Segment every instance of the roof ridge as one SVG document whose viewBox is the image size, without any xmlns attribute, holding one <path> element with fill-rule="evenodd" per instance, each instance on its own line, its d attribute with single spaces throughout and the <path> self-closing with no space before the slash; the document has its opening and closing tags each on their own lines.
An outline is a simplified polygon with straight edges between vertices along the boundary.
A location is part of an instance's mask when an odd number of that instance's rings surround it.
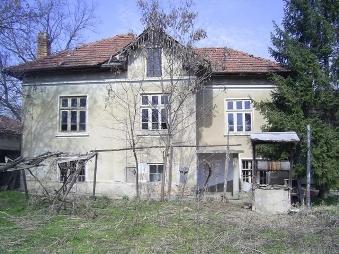
<svg viewBox="0 0 339 254">
<path fill-rule="evenodd" d="M 135 39 L 135 34 L 131 33 L 126 33 L 128 34 L 119 34 L 106 38 L 105 38 L 98 40 L 87 43 L 84 43 L 78 46 L 73 49 L 70 50 L 72 50 L 77 49 L 99 43 L 104 41 L 108 41 L 113 39 L 117 37 L 134 37 Z"/>
</svg>

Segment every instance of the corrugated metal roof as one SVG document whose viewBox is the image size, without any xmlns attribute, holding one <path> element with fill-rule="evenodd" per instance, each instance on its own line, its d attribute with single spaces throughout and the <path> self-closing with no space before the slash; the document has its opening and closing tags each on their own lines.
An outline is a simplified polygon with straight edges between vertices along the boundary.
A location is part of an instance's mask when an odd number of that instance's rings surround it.
<svg viewBox="0 0 339 254">
<path fill-rule="evenodd" d="M 251 140 L 252 142 L 261 143 L 265 143 L 292 142 L 299 142 L 300 140 L 296 132 L 264 132 L 262 133 L 254 133 L 250 135 Z"/>
</svg>

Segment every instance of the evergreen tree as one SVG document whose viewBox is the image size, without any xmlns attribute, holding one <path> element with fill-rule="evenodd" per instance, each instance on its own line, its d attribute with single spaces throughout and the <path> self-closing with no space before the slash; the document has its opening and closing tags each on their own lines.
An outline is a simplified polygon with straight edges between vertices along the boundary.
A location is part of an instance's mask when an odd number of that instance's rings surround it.
<svg viewBox="0 0 339 254">
<path fill-rule="evenodd" d="M 329 188 L 339 188 L 339 164 L 338 157 L 339 153 L 338 112 L 339 101 L 338 94 L 338 63 L 339 1 L 333 0 L 285 0 L 284 16 L 281 28 L 275 24 L 275 31 L 272 35 L 272 42 L 274 47 L 270 49 L 272 56 L 290 71 L 288 76 L 273 75 L 272 79 L 277 87 L 272 93 L 272 100 L 255 103 L 257 107 L 265 117 L 268 123 L 262 128 L 267 131 L 296 131 L 301 139 L 295 158 L 296 175 L 305 175 L 306 161 L 306 125 L 310 123 L 312 130 L 312 165 L 313 177 L 322 194 L 328 193 Z"/>
</svg>

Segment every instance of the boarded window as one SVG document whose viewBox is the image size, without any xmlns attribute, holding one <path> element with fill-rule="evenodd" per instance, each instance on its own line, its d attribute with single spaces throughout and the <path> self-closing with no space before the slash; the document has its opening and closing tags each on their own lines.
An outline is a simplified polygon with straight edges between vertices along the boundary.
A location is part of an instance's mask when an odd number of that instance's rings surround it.
<svg viewBox="0 0 339 254">
<path fill-rule="evenodd" d="M 162 75 L 161 68 L 162 70 L 161 63 L 161 49 L 159 48 L 149 48 L 147 51 L 147 76 L 150 77 L 159 77 Z"/>
</svg>

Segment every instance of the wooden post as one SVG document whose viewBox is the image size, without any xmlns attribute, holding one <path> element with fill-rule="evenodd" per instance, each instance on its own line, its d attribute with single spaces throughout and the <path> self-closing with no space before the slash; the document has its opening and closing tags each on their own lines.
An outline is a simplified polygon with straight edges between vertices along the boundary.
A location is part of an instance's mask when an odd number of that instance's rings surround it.
<svg viewBox="0 0 339 254">
<path fill-rule="evenodd" d="M 309 209 L 311 206 L 310 188 L 311 184 L 311 129 L 310 125 L 307 125 L 307 171 L 307 178 L 306 195 L 306 204 Z"/>
<path fill-rule="evenodd" d="M 256 179 L 256 172 L 257 174 L 256 167 L 256 145 L 253 141 L 252 143 L 252 210 L 255 210 L 255 197 Z"/>
<path fill-rule="evenodd" d="M 254 143 L 252 143 L 252 190 L 254 190 L 255 189 L 256 181 L 257 172 L 256 167 L 256 144 Z"/>
<path fill-rule="evenodd" d="M 224 195 L 223 199 L 225 202 L 229 202 L 228 201 L 226 194 L 227 196 L 227 179 L 229 164 L 230 159 L 229 142 L 229 130 L 228 128 L 227 135 L 227 139 L 226 154 L 225 159 L 224 176 Z M 234 182 L 234 179 L 233 180 Z"/>
<path fill-rule="evenodd" d="M 94 170 L 93 185 L 93 198 L 95 198 L 96 184 L 97 167 L 98 154 L 99 153 L 96 153 L 95 158 L 95 165 Z"/>
<path fill-rule="evenodd" d="M 30 199 L 29 198 L 27 185 L 27 181 L 25 171 L 24 169 L 19 170 L 21 171 L 21 173 L 23 181 L 24 188 L 26 200 Z"/>
</svg>

